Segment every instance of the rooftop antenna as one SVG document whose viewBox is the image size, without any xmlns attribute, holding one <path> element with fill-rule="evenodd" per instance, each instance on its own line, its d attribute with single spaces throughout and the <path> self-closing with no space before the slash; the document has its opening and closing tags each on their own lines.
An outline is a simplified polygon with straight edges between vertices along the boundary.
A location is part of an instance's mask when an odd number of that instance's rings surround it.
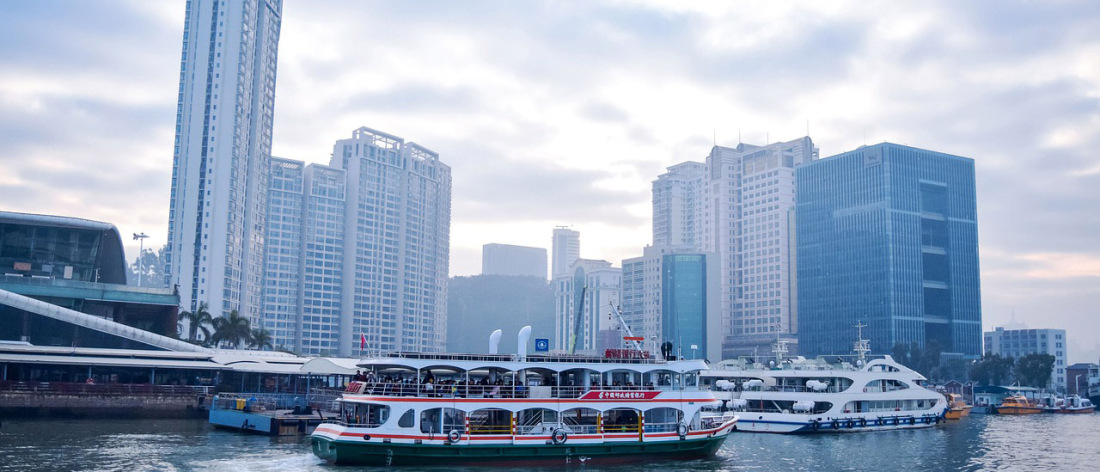
<svg viewBox="0 0 1100 472">
<path fill-rule="evenodd" d="M 713 137 L 713 145 L 716 146 L 716 128 L 714 129 L 712 129 Z"/>
<path fill-rule="evenodd" d="M 738 127 L 738 143 L 739 145 L 742 144 L 741 131 L 740 127 L 739 129 Z"/>
<path fill-rule="evenodd" d="M 810 128 L 809 121 L 810 121 L 807 117 L 806 122 L 806 136 L 810 136 Z"/>
</svg>

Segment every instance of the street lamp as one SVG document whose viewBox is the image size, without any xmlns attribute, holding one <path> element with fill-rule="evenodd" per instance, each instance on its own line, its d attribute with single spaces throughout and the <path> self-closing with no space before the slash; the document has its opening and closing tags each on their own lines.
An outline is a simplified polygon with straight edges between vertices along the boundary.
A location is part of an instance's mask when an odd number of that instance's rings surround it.
<svg viewBox="0 0 1100 472">
<path fill-rule="evenodd" d="M 138 240 L 139 242 L 138 274 L 139 278 L 138 282 L 138 286 L 142 286 L 143 260 L 143 245 L 144 239 L 148 238 L 149 236 L 143 232 L 139 233 L 133 233 L 133 240 Z"/>
</svg>

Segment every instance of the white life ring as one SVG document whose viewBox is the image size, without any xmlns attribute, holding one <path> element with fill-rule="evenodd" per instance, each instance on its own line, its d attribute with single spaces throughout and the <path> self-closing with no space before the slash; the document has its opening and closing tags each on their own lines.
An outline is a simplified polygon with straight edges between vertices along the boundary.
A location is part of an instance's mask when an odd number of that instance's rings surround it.
<svg viewBox="0 0 1100 472">
<path fill-rule="evenodd" d="M 448 434 L 448 438 L 450 442 L 457 442 L 461 439 L 461 435 L 460 431 L 456 429 L 452 429 Z"/>
<path fill-rule="evenodd" d="M 568 433 L 563 429 L 556 429 L 552 435 L 552 440 L 553 444 L 558 445 L 564 444 L 568 438 Z"/>
<path fill-rule="evenodd" d="M 688 428 L 686 424 L 682 423 L 680 423 L 677 427 L 677 432 L 680 438 L 681 439 L 685 439 L 687 435 L 688 431 Z"/>
</svg>

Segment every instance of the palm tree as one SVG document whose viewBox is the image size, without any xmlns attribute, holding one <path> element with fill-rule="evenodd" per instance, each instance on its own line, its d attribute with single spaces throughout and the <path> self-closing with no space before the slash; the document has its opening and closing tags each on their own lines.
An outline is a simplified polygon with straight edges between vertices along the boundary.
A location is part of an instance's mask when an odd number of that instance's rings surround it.
<svg viewBox="0 0 1100 472">
<path fill-rule="evenodd" d="M 258 348 L 262 350 L 273 347 L 273 339 L 270 333 L 263 327 L 256 329 L 252 329 L 249 341 L 249 346 Z"/>
<path fill-rule="evenodd" d="M 213 344 L 228 343 L 233 349 L 248 342 L 251 336 L 252 331 L 249 319 L 244 317 L 240 316 L 237 310 L 232 310 L 227 316 L 214 319 L 213 323 L 214 331 L 212 338 Z"/>
<path fill-rule="evenodd" d="M 202 340 L 209 340 L 211 336 L 211 331 L 207 325 L 213 325 L 214 321 L 206 303 L 201 303 L 195 312 L 185 311 L 179 313 L 180 321 L 186 320 L 188 323 L 188 341 L 195 342 L 199 340 L 197 337 L 199 330 L 203 335 Z"/>
</svg>

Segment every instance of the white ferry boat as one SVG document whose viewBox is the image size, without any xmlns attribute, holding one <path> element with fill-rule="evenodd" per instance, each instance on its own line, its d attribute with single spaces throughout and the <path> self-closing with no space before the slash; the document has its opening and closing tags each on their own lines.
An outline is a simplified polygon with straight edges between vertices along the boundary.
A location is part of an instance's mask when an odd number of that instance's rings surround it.
<svg viewBox="0 0 1100 472">
<path fill-rule="evenodd" d="M 861 338 L 856 344 L 857 357 L 849 362 L 837 358 L 835 363 L 822 358 L 808 359 L 802 357 L 784 358 L 786 350 L 784 342 L 775 343 L 776 358 L 764 364 L 745 359 L 721 361 L 716 367 L 701 374 L 703 387 L 713 387 L 724 408 L 735 412 L 739 416 L 738 431 L 781 433 L 823 433 L 925 428 L 941 423 L 948 405 L 944 396 L 920 385 L 926 379 L 918 373 L 894 361 L 890 356 L 868 360 L 869 343 Z"/>
<path fill-rule="evenodd" d="M 321 423 L 310 436 L 313 453 L 335 464 L 384 465 L 447 465 L 464 464 L 525 465 L 533 463 L 551 465 L 643 461 L 661 458 L 692 459 L 712 456 L 735 426 L 738 418 L 731 412 L 722 413 L 713 392 L 698 385 L 699 373 L 708 367 L 702 360 L 668 362 L 649 358 L 645 352 L 614 349 L 607 358 L 545 355 L 471 355 L 403 353 L 361 360 L 359 366 L 366 369 L 367 382 L 352 382 L 339 402 L 340 418 Z"/>
</svg>

